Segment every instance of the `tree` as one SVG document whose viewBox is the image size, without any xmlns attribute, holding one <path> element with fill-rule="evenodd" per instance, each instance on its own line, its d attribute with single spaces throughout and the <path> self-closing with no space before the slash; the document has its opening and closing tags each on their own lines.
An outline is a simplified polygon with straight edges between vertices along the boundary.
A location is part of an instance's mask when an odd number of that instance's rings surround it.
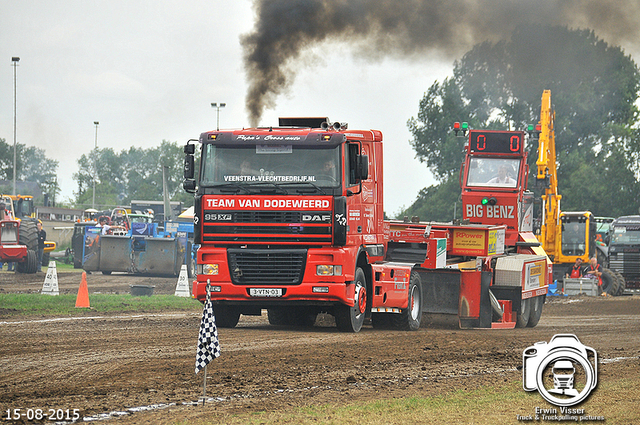
<svg viewBox="0 0 640 425">
<path fill-rule="evenodd" d="M 38 184 L 42 192 L 50 195 L 53 199 L 59 192 L 59 187 L 57 181 L 57 177 L 58 161 L 47 158 L 43 149 L 34 147 L 28 147 L 24 144 L 16 143 L 16 180 L 32 182 Z M 14 154 L 13 147 L 6 143 L 5 139 L 0 139 L 0 179 L 9 181 L 13 181 L 13 160 Z M 36 203 L 42 202 L 40 199 L 35 199 Z"/>
<path fill-rule="evenodd" d="M 416 151 L 416 156 L 427 164 L 441 183 L 450 182 L 452 175 L 457 174 L 464 155 L 460 145 L 449 130 L 454 121 L 468 121 L 471 128 L 508 129 L 523 129 L 527 124 L 539 121 L 541 95 L 544 89 L 551 89 L 556 116 L 556 144 L 560 192 L 563 196 L 563 210 L 590 210 L 597 215 L 616 216 L 638 212 L 640 187 L 640 172 L 638 164 L 640 153 L 639 133 L 634 128 L 638 120 L 638 110 L 635 104 L 640 86 L 640 74 L 635 62 L 618 47 L 609 45 L 589 30 L 570 30 L 565 27 L 531 26 L 517 28 L 509 41 L 479 43 L 454 64 L 454 77 L 445 79 L 442 84 L 435 82 L 420 102 L 418 116 L 409 120 L 408 126 L 414 137 L 410 142 Z M 439 192 L 433 186 L 419 196 L 416 203 L 428 202 Z M 537 145 L 533 143 L 528 146 L 530 168 L 534 171 Z M 415 204 L 407 210 L 423 208 Z"/>
<path fill-rule="evenodd" d="M 415 202 L 408 208 L 400 214 L 401 218 L 405 216 L 410 218 L 416 216 L 423 220 L 429 220 L 445 222 L 450 221 L 455 218 L 461 218 L 461 213 L 460 188 L 457 174 L 452 174 L 438 184 L 421 189 Z"/>
<path fill-rule="evenodd" d="M 75 202 L 76 206 L 86 208 L 92 204 L 93 192 L 93 175 L 96 182 L 96 207 L 105 208 L 129 204 L 134 200 L 162 201 L 163 197 L 163 167 L 168 167 L 167 182 L 169 189 L 169 196 L 172 201 L 180 201 L 189 207 L 193 202 L 193 196 L 182 191 L 182 178 L 184 158 L 183 147 L 174 142 L 163 140 L 160 146 L 147 149 L 132 147 L 117 153 L 110 148 L 95 149 L 88 155 L 82 155 L 78 161 L 79 171 L 73 175 L 78 185 Z"/>
</svg>

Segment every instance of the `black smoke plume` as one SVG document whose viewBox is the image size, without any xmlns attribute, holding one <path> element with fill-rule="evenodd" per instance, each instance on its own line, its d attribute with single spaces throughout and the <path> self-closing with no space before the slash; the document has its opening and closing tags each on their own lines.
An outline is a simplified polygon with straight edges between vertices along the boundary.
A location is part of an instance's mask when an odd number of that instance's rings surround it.
<svg viewBox="0 0 640 425">
<path fill-rule="evenodd" d="M 256 0 L 254 5 L 257 18 L 254 31 L 242 37 L 246 73 L 249 84 L 246 100 L 250 123 L 257 126 L 265 108 L 274 108 L 277 96 L 284 92 L 294 81 L 296 68 L 301 67 L 296 62 L 307 49 L 325 42 L 339 42 L 348 44 L 358 56 L 370 57 L 374 60 L 389 56 L 408 59 L 417 55 L 433 55 L 438 58 L 457 58 L 479 42 L 506 40 L 516 27 L 527 24 L 562 25 L 572 28 L 590 28 L 610 43 L 635 45 L 639 33 L 640 2 L 633 0 Z"/>
</svg>

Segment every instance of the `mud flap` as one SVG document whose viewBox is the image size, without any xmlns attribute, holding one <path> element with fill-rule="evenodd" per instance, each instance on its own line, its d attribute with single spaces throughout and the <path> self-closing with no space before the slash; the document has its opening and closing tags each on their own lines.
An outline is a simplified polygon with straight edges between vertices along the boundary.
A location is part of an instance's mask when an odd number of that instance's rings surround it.
<svg viewBox="0 0 640 425">
<path fill-rule="evenodd" d="M 131 239 L 127 236 L 103 235 L 100 238 L 100 246 L 99 271 L 108 272 L 126 272 L 130 270 L 131 266 L 131 260 L 130 256 L 131 252 Z"/>
<path fill-rule="evenodd" d="M 181 264 L 176 264 L 178 246 L 176 238 L 145 238 L 145 250 L 136 252 L 134 260 L 135 272 L 146 273 L 157 275 L 171 275 L 175 276 L 178 274 Z"/>
<path fill-rule="evenodd" d="M 427 270 L 419 268 L 413 269 L 418 272 L 422 281 L 423 313 L 440 314 L 448 314 L 457 315 L 459 310 L 460 285 L 461 279 L 461 272 L 453 269 L 447 270 L 442 269 L 434 270 L 433 269 Z"/>
<path fill-rule="evenodd" d="M 486 271 L 479 274 L 473 273 L 468 275 L 469 282 L 463 282 L 464 291 L 461 295 L 460 305 L 459 320 L 460 328 L 464 329 L 477 328 L 491 328 L 492 316 L 492 312 L 491 297 L 489 291 L 492 278 L 492 273 Z"/>
</svg>

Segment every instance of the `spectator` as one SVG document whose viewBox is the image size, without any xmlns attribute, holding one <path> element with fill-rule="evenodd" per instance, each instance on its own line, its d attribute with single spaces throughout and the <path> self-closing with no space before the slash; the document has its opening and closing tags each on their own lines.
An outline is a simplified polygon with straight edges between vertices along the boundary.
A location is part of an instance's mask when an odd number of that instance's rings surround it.
<svg viewBox="0 0 640 425">
<path fill-rule="evenodd" d="M 590 260 L 590 264 L 585 270 L 585 277 L 591 277 L 597 279 L 598 289 L 598 295 L 605 295 L 602 290 L 602 267 L 597 261 L 597 257 L 593 256 Z"/>
<path fill-rule="evenodd" d="M 570 278 L 582 278 L 583 276 L 583 268 L 582 263 L 583 263 L 581 258 L 577 258 L 574 264 L 569 268 L 565 274 L 565 277 Z"/>
<path fill-rule="evenodd" d="M 37 222 L 38 250 L 37 251 L 38 270 L 40 273 L 42 265 L 43 253 L 45 245 L 46 236 L 46 232 L 43 228 L 42 223 L 39 219 Z"/>
<path fill-rule="evenodd" d="M 104 216 L 103 216 L 98 220 L 100 220 L 98 226 L 96 227 L 100 227 L 102 228 L 101 233 L 102 235 L 106 235 L 108 234 L 111 227 L 108 223 L 108 218 Z"/>
<path fill-rule="evenodd" d="M 487 182 L 489 184 L 506 185 L 510 187 L 515 187 L 517 181 L 511 178 L 507 165 L 501 165 L 498 171 L 498 175 Z"/>
</svg>

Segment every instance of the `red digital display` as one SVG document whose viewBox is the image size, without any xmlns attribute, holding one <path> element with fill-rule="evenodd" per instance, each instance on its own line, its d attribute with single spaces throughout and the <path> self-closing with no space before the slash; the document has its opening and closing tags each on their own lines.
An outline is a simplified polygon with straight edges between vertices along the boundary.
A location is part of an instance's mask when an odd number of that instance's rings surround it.
<svg viewBox="0 0 640 425">
<path fill-rule="evenodd" d="M 476 153 L 492 153 L 515 154 L 521 154 L 523 150 L 523 140 L 524 132 L 484 131 L 472 130 L 470 133 L 470 151 Z"/>
</svg>

